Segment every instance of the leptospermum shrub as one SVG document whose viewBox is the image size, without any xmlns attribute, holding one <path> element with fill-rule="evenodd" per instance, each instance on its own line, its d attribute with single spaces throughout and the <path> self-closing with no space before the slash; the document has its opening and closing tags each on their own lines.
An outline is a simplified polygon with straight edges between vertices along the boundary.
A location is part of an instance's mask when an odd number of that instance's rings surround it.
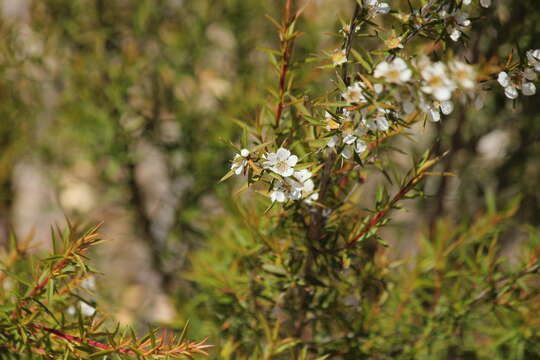
<svg viewBox="0 0 540 360">
<path fill-rule="evenodd" d="M 518 202 L 498 212 L 492 205 L 472 223 L 458 225 L 441 218 L 429 236 L 405 239 L 419 248 L 414 255 L 392 257 L 380 232 L 404 200 L 423 196 L 421 182 L 428 176 L 452 176 L 432 170 L 449 148 L 436 153 L 428 148 L 420 157 L 397 146 L 399 137 L 421 138 L 433 122 L 444 121 L 456 108 L 480 110 L 486 97 L 503 92 L 508 99 L 534 95 L 540 60 L 540 50 L 516 51 L 498 64 L 470 63 L 464 56 L 469 32 L 483 30 L 475 26 L 482 13 L 491 10 L 491 1 L 449 0 L 400 1 L 356 0 L 350 18 L 339 31 L 341 47 L 316 58 L 295 58 L 294 45 L 302 35 L 299 27 L 302 10 L 286 0 L 281 21 L 271 20 L 278 29 L 280 49 L 267 51 L 279 79 L 267 105 L 254 120 L 243 125 L 245 134 L 224 180 L 236 175 L 251 196 L 248 202 L 239 201 L 237 211 L 243 222 L 221 224 L 220 246 L 237 254 L 237 258 L 221 259 L 220 270 L 227 269 L 227 279 L 215 272 L 210 280 L 194 269 L 194 278 L 220 295 L 208 300 L 218 309 L 228 341 L 222 346 L 221 357 L 235 359 L 531 359 L 540 357 L 540 330 L 538 276 L 540 264 L 534 250 L 519 258 L 524 262 L 516 268 L 505 267 L 499 239 L 509 227 Z M 298 74 L 314 63 L 331 78 L 324 93 Z M 398 171 L 389 158 L 397 151 L 409 158 L 409 171 Z M 202 258 L 194 261 L 195 268 L 217 266 Z M 362 191 L 376 182 L 377 192 Z"/>
<path fill-rule="evenodd" d="M 95 272 L 88 264 L 88 250 L 102 240 L 95 227 L 85 232 L 71 224 L 67 230 L 53 230 L 52 235 L 53 252 L 47 257 L 43 259 L 36 258 L 30 243 L 31 238 L 19 240 L 12 236 L 8 250 L 0 254 L 0 359 L 111 359 L 115 358 L 160 359 L 191 359 L 198 354 L 206 354 L 205 350 L 210 346 L 204 342 L 191 342 L 186 339 L 186 328 L 175 333 L 171 330 L 153 329 L 145 335 L 138 335 L 131 329 L 119 327 L 111 317 L 101 312 L 100 308 L 95 302 L 96 287 Z"/>
</svg>

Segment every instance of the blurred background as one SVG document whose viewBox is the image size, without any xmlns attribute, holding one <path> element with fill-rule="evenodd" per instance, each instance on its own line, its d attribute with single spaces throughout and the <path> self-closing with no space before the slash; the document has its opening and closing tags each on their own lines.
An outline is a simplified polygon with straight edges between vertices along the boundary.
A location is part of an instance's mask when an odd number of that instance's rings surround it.
<svg viewBox="0 0 540 360">
<path fill-rule="evenodd" d="M 93 256 L 93 265 L 106 275 L 96 278 L 102 294 L 98 301 L 123 324 L 158 323 L 176 327 L 191 319 L 193 337 L 209 335 L 215 344 L 228 316 L 207 306 L 211 298 L 227 292 L 223 283 L 236 281 L 220 264 L 235 256 L 230 246 L 223 246 L 229 236 L 239 236 L 232 195 L 238 183 L 218 184 L 218 180 L 228 171 L 233 152 L 227 140 L 238 142 L 241 132 L 238 121 L 252 121 L 269 98 L 267 89 L 276 87 L 277 79 L 262 48 L 276 48 L 278 44 L 275 28 L 265 15 L 280 18 L 281 0 L 0 0 L 0 245 L 12 230 L 22 236 L 35 229 L 35 242 L 47 247 L 51 224 L 65 225 L 65 219 L 89 224 L 104 221 L 102 232 L 108 240 Z M 515 222 L 540 225 L 540 107 L 537 97 L 521 98 L 516 103 L 505 99 L 502 89 L 488 81 L 476 108 L 458 108 L 441 122 L 417 129 L 416 142 L 403 142 L 413 152 L 432 147 L 452 150 L 438 168 L 459 176 L 429 179 L 424 186 L 429 198 L 408 203 L 406 212 L 400 212 L 385 232 L 388 241 L 405 250 L 410 234 L 428 231 L 441 216 L 467 223 L 487 206 L 503 207 L 520 196 L 521 204 Z M 527 49 L 540 47 L 540 6 L 536 0 L 494 0 L 494 6 L 482 12 L 469 33 L 465 57 L 472 62 L 501 63 L 512 48 Z M 350 16 L 353 1 L 339 0 L 310 0 L 298 28 L 305 33 L 295 49 L 295 60 L 319 56 L 340 46 L 339 29 Z M 301 80 L 315 82 L 310 91 L 329 87 L 332 74 L 310 67 Z M 517 230 L 504 236 L 509 254 L 518 253 L 523 236 Z M 396 2 L 395 6 L 406 6 L 406 1 Z"/>
</svg>

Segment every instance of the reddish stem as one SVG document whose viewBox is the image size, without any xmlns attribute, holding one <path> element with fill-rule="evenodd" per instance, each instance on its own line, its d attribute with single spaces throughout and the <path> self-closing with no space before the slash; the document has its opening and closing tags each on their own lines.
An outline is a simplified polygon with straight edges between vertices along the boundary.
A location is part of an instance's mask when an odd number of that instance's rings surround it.
<svg viewBox="0 0 540 360">
<path fill-rule="evenodd" d="M 282 50 L 282 63 L 280 72 L 279 85 L 279 99 L 278 103 L 276 107 L 275 124 L 276 128 L 278 128 L 280 124 L 281 117 L 285 106 L 284 102 L 284 98 L 286 90 L 286 83 L 287 75 L 290 64 L 290 57 L 292 52 L 292 48 L 293 40 L 285 37 L 292 22 L 291 14 L 292 0 L 287 0 L 285 7 L 284 12 L 283 26 L 281 34 Z"/>
<path fill-rule="evenodd" d="M 395 205 L 399 201 L 406 196 L 407 193 L 417 184 L 419 179 L 423 176 L 423 173 L 419 173 L 409 180 L 409 182 L 402 188 L 400 190 L 384 208 L 376 213 L 375 215 L 369 222 L 362 230 L 359 234 L 358 234 L 346 244 L 344 248 L 347 249 L 351 248 L 356 242 L 364 236 L 383 219 L 386 215 Z"/>
<path fill-rule="evenodd" d="M 33 328 L 45 331 L 65 340 L 77 342 L 81 344 L 86 344 L 102 350 L 113 350 L 121 353 L 128 354 L 135 354 L 132 350 L 123 348 L 115 349 L 108 345 L 90 339 L 83 341 L 80 337 L 72 335 L 62 333 L 62 332 L 51 328 L 39 325 L 31 325 Z"/>
</svg>

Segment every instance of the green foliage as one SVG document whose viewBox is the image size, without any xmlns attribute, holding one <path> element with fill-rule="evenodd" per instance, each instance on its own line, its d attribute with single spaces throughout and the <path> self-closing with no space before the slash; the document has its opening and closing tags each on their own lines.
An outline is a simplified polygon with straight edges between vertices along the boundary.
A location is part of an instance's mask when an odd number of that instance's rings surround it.
<svg viewBox="0 0 540 360">
<path fill-rule="evenodd" d="M 134 358 L 141 352 L 154 359 L 202 349 L 216 359 L 511 359 L 540 359 L 539 278 L 539 108 L 535 96 L 509 101 L 496 80 L 499 71 L 515 72 L 516 78 L 529 65 L 524 50 L 537 48 L 540 32 L 537 0 L 496 1 L 486 10 L 478 0 L 390 0 L 391 13 L 374 16 L 367 0 L 270 1 L 250 0 L 32 0 L 25 16 L 3 15 L 0 24 L 0 243 L 2 258 L 0 278 L 0 358 Z M 39 207 L 32 218 L 32 205 L 19 199 L 29 188 L 20 185 L 35 178 L 19 171 L 30 160 L 42 165 L 48 184 L 37 182 L 42 191 L 53 194 L 46 208 L 56 206 L 70 217 L 106 221 L 105 232 L 126 235 L 120 247 L 143 247 L 144 256 L 117 270 L 137 275 L 126 281 L 155 282 L 176 311 L 164 323 L 177 331 L 176 338 L 152 329 L 149 334 L 116 327 L 123 309 L 132 306 L 135 325 L 159 322 L 122 296 L 132 283 L 117 283 L 106 275 L 100 277 L 100 288 L 91 291 L 85 286 L 95 271 L 87 264 L 89 247 L 100 240 L 94 229 L 84 233 L 74 227 L 53 231 L 53 254 L 41 260 L 25 240 L 17 240 L 8 229 L 20 230 L 50 220 Z M 435 124 L 428 120 L 441 105 L 421 90 L 423 68 L 435 62 L 451 63 L 455 59 L 474 68 L 474 91 L 453 92 L 454 112 Z M 266 156 L 283 146 L 299 157 L 294 171 L 309 170 L 315 188 L 302 191 L 301 199 L 270 203 L 274 189 L 288 178 L 265 166 Z M 353 147 L 340 141 L 332 150 L 326 146 L 333 137 L 354 134 L 355 126 L 382 110 L 388 111 L 389 131 L 369 130 L 357 136 L 367 147 L 346 159 L 342 154 Z M 378 63 L 403 57 L 414 80 L 401 88 L 374 75 Z M 91 187 L 95 206 L 88 208 L 63 197 L 73 182 Z M 456 18 L 440 14 L 459 9 L 469 12 L 471 26 L 464 27 L 458 43 L 449 38 Z M 341 95 L 355 82 L 362 82 L 366 104 L 350 103 Z M 415 111 L 407 116 L 398 115 L 404 95 L 424 95 L 414 99 Z M 181 329 L 188 320 L 193 338 L 210 338 L 213 349 L 186 340 Z M 128 254 L 104 251 L 94 258 L 96 268 Z M 233 159 L 232 166 L 242 166 L 240 181 L 228 160 L 246 147 L 250 154 Z M 161 166 L 162 174 L 148 173 L 148 164 Z"/>
<path fill-rule="evenodd" d="M 2 304 L 0 314 L 0 358 L 5 359 L 24 359 L 38 356 L 46 358 L 79 359 L 136 358 L 142 359 L 189 358 L 196 354 L 206 354 L 204 340 L 200 342 L 191 342 L 186 339 L 187 324 L 181 334 L 177 335 L 152 329 L 147 335 L 137 336 L 133 330 L 114 325 L 109 317 L 104 317 L 91 299 L 94 286 L 93 277 L 94 271 L 88 264 L 87 254 L 91 247 L 102 241 L 96 226 L 83 232 L 77 227 L 70 225 L 66 230 L 52 229 L 52 253 L 44 259 L 37 258 L 31 251 L 30 237 L 19 241 L 13 235 L 6 253 L 2 254 L 0 280 L 0 299 Z"/>
</svg>

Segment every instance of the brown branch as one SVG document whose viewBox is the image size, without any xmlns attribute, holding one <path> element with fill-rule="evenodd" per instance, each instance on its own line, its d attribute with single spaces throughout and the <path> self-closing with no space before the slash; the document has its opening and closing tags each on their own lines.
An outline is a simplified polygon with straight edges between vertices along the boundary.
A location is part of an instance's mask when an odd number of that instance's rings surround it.
<svg viewBox="0 0 540 360">
<path fill-rule="evenodd" d="M 367 234 L 382 221 L 389 212 L 394 208 L 396 204 L 406 196 L 426 174 L 427 170 L 437 163 L 440 158 L 436 158 L 426 163 L 394 196 L 386 205 L 383 209 L 379 210 L 363 228 L 359 233 L 346 243 L 343 249 L 348 249 L 355 245 L 361 238 Z"/>
<path fill-rule="evenodd" d="M 292 0 L 287 0 L 284 11 L 282 26 L 280 33 L 280 37 L 282 56 L 282 62 L 279 79 L 279 98 L 275 113 L 275 125 L 276 129 L 279 128 L 280 122 L 285 105 L 284 102 L 285 94 L 287 90 L 286 87 L 287 74 L 290 66 L 290 60 L 293 48 L 295 36 L 289 35 L 289 29 L 296 17 L 296 15 L 291 17 Z"/>
<path fill-rule="evenodd" d="M 337 158 L 336 154 L 332 153 L 326 160 L 322 172 L 319 190 L 319 202 L 324 203 L 332 182 L 332 169 Z M 319 241 L 321 237 L 321 231 L 324 226 L 324 220 L 322 214 L 322 208 L 318 208 L 312 216 L 308 232 L 308 236 L 311 241 L 311 246 L 315 246 L 314 242 Z M 348 34 L 345 40 L 343 47 L 346 51 L 346 58 L 349 59 L 353 41 L 361 12 L 361 8 L 359 3 L 355 1 L 356 5 L 351 21 Z M 347 62 L 343 65 L 342 74 L 342 78 L 345 83 L 348 84 L 348 71 Z"/>
<path fill-rule="evenodd" d="M 349 59 L 352 47 L 352 43 L 356 32 L 356 28 L 359 23 L 359 20 L 361 12 L 361 8 L 360 4 L 356 1 L 356 3 L 354 11 L 349 28 L 349 32 L 345 41 L 343 48 L 344 48 L 347 61 L 343 64 L 342 71 L 342 79 L 346 85 L 349 85 L 348 72 L 348 59 Z"/>
</svg>

